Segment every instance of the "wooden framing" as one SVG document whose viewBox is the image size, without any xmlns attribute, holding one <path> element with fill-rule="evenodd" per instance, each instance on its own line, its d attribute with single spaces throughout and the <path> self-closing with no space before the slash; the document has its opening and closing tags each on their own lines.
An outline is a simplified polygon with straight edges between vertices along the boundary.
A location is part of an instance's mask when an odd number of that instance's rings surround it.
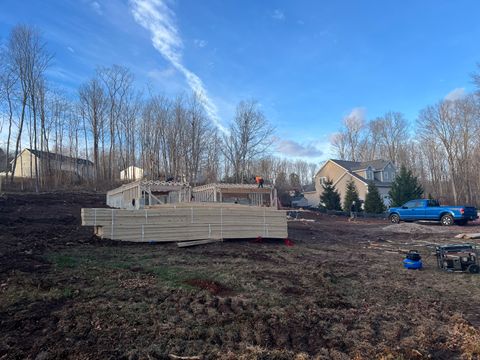
<svg viewBox="0 0 480 360">
<path fill-rule="evenodd" d="M 267 185 L 261 188 L 253 184 L 235 184 L 214 183 L 192 188 L 193 202 L 235 203 L 254 206 L 277 207 L 277 193 L 275 188 Z"/>
<path fill-rule="evenodd" d="M 137 242 L 177 242 L 202 240 L 254 238 L 260 237 L 269 238 L 284 238 L 288 237 L 286 212 L 266 207 L 250 206 L 235 204 L 218 204 L 196 203 L 188 203 L 160 205 L 150 209 L 133 210 L 111 209 L 82 209 L 82 225 L 94 227 L 96 235 L 107 239 Z"/>
<path fill-rule="evenodd" d="M 141 209 L 153 205 L 166 204 L 184 202 L 189 202 L 191 198 L 191 187 L 186 183 L 145 180 L 138 180 L 121 186 L 121 187 L 108 191 L 106 197 L 106 201 L 107 205 L 113 208 L 126 209 Z"/>
</svg>

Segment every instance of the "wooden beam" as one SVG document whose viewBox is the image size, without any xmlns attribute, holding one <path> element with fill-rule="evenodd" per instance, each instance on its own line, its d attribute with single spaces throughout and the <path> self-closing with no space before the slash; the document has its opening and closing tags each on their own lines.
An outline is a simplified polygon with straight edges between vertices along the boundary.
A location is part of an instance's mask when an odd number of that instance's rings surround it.
<svg viewBox="0 0 480 360">
<path fill-rule="evenodd" d="M 207 239 L 203 240 L 188 241 L 182 242 L 177 242 L 177 246 L 180 247 L 187 247 L 201 245 L 212 243 L 221 242 L 224 240 L 222 239 Z"/>
</svg>

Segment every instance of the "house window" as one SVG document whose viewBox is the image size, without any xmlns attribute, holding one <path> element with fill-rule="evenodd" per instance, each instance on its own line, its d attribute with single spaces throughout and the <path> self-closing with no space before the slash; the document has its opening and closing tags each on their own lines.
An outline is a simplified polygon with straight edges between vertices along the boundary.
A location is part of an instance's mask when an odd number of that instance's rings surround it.
<svg viewBox="0 0 480 360">
<path fill-rule="evenodd" d="M 323 187 L 327 181 L 327 177 L 320 177 L 320 183 Z"/>
<path fill-rule="evenodd" d="M 389 173 L 388 172 L 384 172 L 384 178 L 385 182 L 387 180 L 389 180 Z"/>
<path fill-rule="evenodd" d="M 367 170 L 367 179 L 369 180 L 373 180 L 373 172 L 371 170 Z"/>
</svg>

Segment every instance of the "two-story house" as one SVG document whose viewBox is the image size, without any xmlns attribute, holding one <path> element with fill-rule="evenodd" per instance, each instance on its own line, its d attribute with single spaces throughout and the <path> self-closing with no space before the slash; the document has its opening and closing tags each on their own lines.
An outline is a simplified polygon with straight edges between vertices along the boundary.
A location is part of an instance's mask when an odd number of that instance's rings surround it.
<svg viewBox="0 0 480 360">
<path fill-rule="evenodd" d="M 353 179 L 359 194 L 359 198 L 364 201 L 368 190 L 368 183 L 373 181 L 378 188 L 381 196 L 386 206 L 390 206 L 390 199 L 388 194 L 392 183 L 396 175 L 396 168 L 392 162 L 384 160 L 376 160 L 364 162 L 359 162 L 330 159 L 324 163 L 315 176 L 314 182 L 315 190 L 305 191 L 304 195 L 308 200 L 310 205 L 315 206 L 319 204 L 323 188 L 322 184 L 328 179 L 334 182 L 333 184 L 340 195 L 342 204 L 345 196 L 347 183 Z"/>
</svg>

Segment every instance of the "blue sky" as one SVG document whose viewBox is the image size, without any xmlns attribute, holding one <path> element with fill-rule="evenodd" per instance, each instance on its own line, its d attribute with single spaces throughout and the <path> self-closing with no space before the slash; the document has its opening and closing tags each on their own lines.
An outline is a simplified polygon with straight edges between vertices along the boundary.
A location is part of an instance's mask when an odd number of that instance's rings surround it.
<svg viewBox="0 0 480 360">
<path fill-rule="evenodd" d="M 74 97 L 78 86 L 92 76 L 97 65 L 121 64 L 129 67 L 135 75 L 139 87 L 149 86 L 157 92 L 173 96 L 177 93 L 194 89 L 203 93 L 208 112 L 218 127 L 227 126 L 233 115 L 235 106 L 242 99 L 257 98 L 266 115 L 276 128 L 278 153 L 291 157 L 298 156 L 318 162 L 329 156 L 329 138 L 340 126 L 342 119 L 352 112 L 373 118 L 391 110 L 403 112 L 410 121 L 414 122 L 420 109 L 441 99 L 453 91 L 457 93 L 471 90 L 470 74 L 480 60 L 480 24 L 478 20 L 480 1 L 317 1 L 131 0 L 1 0 L 0 5 L 0 37 L 6 39 L 11 28 L 18 23 L 32 24 L 41 29 L 55 60 L 48 72 L 50 82 L 65 89 Z"/>
</svg>

